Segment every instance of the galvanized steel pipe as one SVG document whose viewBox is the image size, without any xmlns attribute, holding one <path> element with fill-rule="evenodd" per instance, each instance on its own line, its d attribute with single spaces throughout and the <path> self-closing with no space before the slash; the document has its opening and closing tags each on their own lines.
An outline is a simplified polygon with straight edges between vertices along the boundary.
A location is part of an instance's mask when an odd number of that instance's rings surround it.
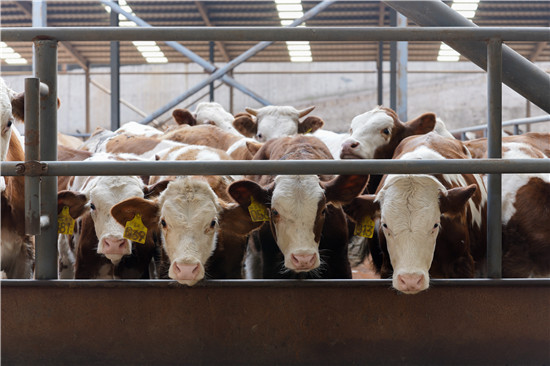
<svg viewBox="0 0 550 366">
<path fill-rule="evenodd" d="M 337 160 L 251 161 L 129 161 L 125 162 L 113 161 L 89 162 L 65 161 L 44 161 L 48 166 L 48 171 L 42 175 L 50 176 L 57 175 L 61 176 L 114 175 L 256 175 L 260 174 L 275 175 L 346 174 L 434 174 L 479 173 L 483 174 L 498 173 L 513 174 L 518 173 L 550 173 L 550 162 L 546 159 L 480 159 L 464 160 L 460 159 L 452 160 Z M 17 162 L 2 162 L 0 166 L 4 176 L 10 176 L 19 175 L 16 170 Z"/>
<path fill-rule="evenodd" d="M 40 141 L 40 160 L 53 161 L 57 160 L 57 55 L 58 43 L 54 40 L 38 40 L 34 42 L 36 64 L 34 65 L 35 75 L 39 80 L 47 85 L 49 89 L 48 95 L 42 97 L 40 101 L 40 115 L 39 119 L 40 131 L 39 135 Z M 49 225 L 41 229 L 41 234 L 36 236 L 35 245 L 35 279 L 57 279 L 57 198 L 57 176 L 41 177 L 41 215 L 47 216 L 49 220 Z"/>
<path fill-rule="evenodd" d="M 274 41 L 345 41 L 356 42 L 379 41 L 452 41 L 460 40 L 477 41 L 486 41 L 490 39 L 497 38 L 503 41 L 520 41 L 547 42 L 550 36 L 550 29 L 546 27 L 473 27 L 449 27 L 407 28 L 375 27 L 298 27 L 294 28 L 282 27 L 166 27 L 144 28 L 88 27 L 33 28 L 29 27 L 1 28 L 3 42 L 18 41 L 16 42 L 32 41 L 37 37 L 55 39 L 59 41 L 128 41 L 143 40 L 166 41 Z"/>
<path fill-rule="evenodd" d="M 546 115 L 542 116 L 532 117 L 526 118 L 522 118 L 510 120 L 502 123 L 502 127 L 520 125 L 526 124 L 525 125 L 538 123 L 550 121 L 550 115 Z M 457 133 L 461 133 L 473 131 L 487 130 L 487 124 L 481 125 L 451 130 L 450 132 L 454 134 Z"/>
<path fill-rule="evenodd" d="M 488 79 L 487 83 L 488 95 L 488 158 L 494 158 L 498 159 L 502 157 L 502 43 L 498 40 L 492 40 L 488 42 L 487 51 L 487 65 Z M 488 193 L 487 208 L 487 273 L 490 278 L 502 278 L 502 206 L 501 202 L 502 188 L 502 175 L 493 173 L 488 175 L 487 180 L 487 189 Z"/>
<path fill-rule="evenodd" d="M 24 104 L 25 134 L 25 161 L 38 161 L 40 158 L 39 135 L 40 84 L 39 78 L 25 78 L 25 100 Z M 25 233 L 28 235 L 35 235 L 40 234 L 40 176 L 25 176 L 24 188 L 25 204 Z M 42 89 L 47 91 L 47 87 Z"/>
</svg>

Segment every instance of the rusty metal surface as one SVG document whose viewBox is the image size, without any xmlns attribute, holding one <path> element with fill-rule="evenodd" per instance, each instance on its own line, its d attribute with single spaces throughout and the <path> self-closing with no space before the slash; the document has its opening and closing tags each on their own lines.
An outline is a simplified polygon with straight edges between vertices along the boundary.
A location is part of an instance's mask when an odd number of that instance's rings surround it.
<svg viewBox="0 0 550 366">
<path fill-rule="evenodd" d="M 550 281 L 436 281 L 427 292 L 414 296 L 401 295 L 390 289 L 388 281 L 214 281 L 190 289 L 166 281 L 2 281 L 2 364 L 156 364 L 247 364 L 262 365 L 293 364 L 307 365 L 430 364 L 549 364 L 550 358 Z"/>
</svg>

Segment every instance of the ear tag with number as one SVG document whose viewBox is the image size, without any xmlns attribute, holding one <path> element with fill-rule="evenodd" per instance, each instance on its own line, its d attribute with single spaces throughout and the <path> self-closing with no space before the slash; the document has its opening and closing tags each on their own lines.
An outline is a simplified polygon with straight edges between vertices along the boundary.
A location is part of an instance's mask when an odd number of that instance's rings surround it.
<svg viewBox="0 0 550 366">
<path fill-rule="evenodd" d="M 360 222 L 355 225 L 354 235 L 368 238 L 372 238 L 373 236 L 375 225 L 374 221 L 369 216 L 365 216 Z"/>
<path fill-rule="evenodd" d="M 143 223 L 140 214 L 135 214 L 134 218 L 126 223 L 123 238 L 142 244 L 144 245 L 147 234 L 147 229 Z"/>
<path fill-rule="evenodd" d="M 269 221 L 269 216 L 268 211 L 266 206 L 254 200 L 254 199 L 251 195 L 251 203 L 248 208 L 252 221 L 255 222 Z"/>
<path fill-rule="evenodd" d="M 61 213 L 58 216 L 58 233 L 61 234 L 72 235 L 74 230 L 75 221 L 70 215 L 69 210 L 69 206 L 64 206 Z"/>
</svg>

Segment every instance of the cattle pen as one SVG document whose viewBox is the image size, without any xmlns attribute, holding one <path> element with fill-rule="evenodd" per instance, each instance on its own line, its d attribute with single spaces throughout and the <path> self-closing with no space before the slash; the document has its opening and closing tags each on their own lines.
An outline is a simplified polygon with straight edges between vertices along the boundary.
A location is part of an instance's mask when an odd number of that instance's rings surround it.
<svg viewBox="0 0 550 366">
<path fill-rule="evenodd" d="M 550 37 L 549 28 L 478 28 L 444 27 L 408 29 L 383 28 L 271 28 L 257 27 L 235 28 L 145 28 L 123 29 L 104 27 L 99 28 L 20 28 L 2 29 L 2 41 L 34 42 L 37 62 L 36 78 L 29 78 L 27 95 L 34 95 L 35 101 L 28 99 L 26 120 L 27 136 L 40 135 L 40 160 L 37 152 L 25 162 L 2 162 L 1 171 L 4 176 L 24 175 L 28 192 L 27 223 L 36 236 L 36 280 L 2 280 L 2 361 L 8 364 L 327 364 L 546 364 L 550 361 L 550 279 L 501 279 L 501 173 L 550 173 L 550 164 L 541 160 L 501 160 L 501 103 L 503 42 L 516 40 L 547 41 Z M 472 161 L 389 161 L 182 162 L 56 162 L 56 108 L 57 44 L 67 40 L 90 41 L 154 40 L 159 41 L 205 40 L 292 41 L 308 40 L 331 41 L 479 41 L 487 44 L 488 102 L 488 158 Z M 165 280 L 86 281 L 57 280 L 57 229 L 54 224 L 40 228 L 40 216 L 49 216 L 50 222 L 57 223 L 57 175 L 131 175 L 143 173 L 153 174 L 298 174 L 453 173 L 471 172 L 488 174 L 488 279 L 432 280 L 429 291 L 412 296 L 398 294 L 390 288 L 391 280 L 212 280 L 189 289 Z M 39 81 L 48 87 L 38 106 Z M 550 99 L 542 103 L 549 112 Z M 215 71 L 210 78 L 221 77 Z"/>
</svg>

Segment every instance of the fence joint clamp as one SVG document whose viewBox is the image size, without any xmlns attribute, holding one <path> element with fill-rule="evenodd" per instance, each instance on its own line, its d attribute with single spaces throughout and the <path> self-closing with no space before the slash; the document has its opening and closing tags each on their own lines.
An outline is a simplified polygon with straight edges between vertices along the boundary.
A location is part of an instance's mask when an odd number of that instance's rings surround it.
<svg viewBox="0 0 550 366">
<path fill-rule="evenodd" d="M 31 160 L 24 163 L 20 163 L 16 165 L 16 172 L 18 175 L 33 176 L 40 176 L 46 174 L 48 170 L 48 165 L 35 160 Z"/>
</svg>

